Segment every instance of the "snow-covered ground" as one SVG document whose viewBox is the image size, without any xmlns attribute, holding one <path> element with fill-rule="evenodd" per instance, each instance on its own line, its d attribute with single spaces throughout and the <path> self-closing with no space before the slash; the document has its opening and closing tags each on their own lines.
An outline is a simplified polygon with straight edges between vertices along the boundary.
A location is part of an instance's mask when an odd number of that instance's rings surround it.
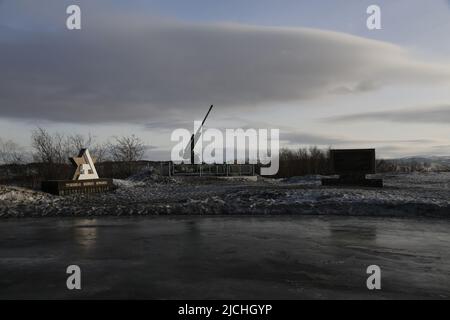
<svg viewBox="0 0 450 320">
<path fill-rule="evenodd" d="M 227 181 L 215 179 L 203 179 L 190 177 L 180 178 L 159 177 L 145 172 L 126 180 L 114 180 L 118 190 L 101 194 L 77 195 L 61 197 L 16 187 L 0 186 L 0 217 L 123 215 L 178 214 L 301 214 L 323 215 L 332 214 L 338 215 L 403 216 L 421 216 L 450 217 L 450 173 L 422 173 L 377 175 L 384 179 L 385 187 L 381 189 L 365 188 L 351 188 L 321 187 L 320 176 L 297 177 L 286 179 L 260 179 L 256 182 L 242 181 Z"/>
</svg>

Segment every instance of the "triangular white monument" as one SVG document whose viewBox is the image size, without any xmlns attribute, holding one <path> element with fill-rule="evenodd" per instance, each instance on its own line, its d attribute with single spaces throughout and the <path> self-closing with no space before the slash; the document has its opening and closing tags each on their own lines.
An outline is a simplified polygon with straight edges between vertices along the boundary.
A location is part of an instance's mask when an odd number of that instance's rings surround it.
<svg viewBox="0 0 450 320">
<path fill-rule="evenodd" d="M 73 180 L 80 180 L 99 179 L 97 172 L 95 167 L 93 158 L 91 157 L 88 149 L 81 149 L 79 153 L 78 157 L 74 157 L 70 158 L 72 162 L 77 168 L 73 176 Z"/>
</svg>

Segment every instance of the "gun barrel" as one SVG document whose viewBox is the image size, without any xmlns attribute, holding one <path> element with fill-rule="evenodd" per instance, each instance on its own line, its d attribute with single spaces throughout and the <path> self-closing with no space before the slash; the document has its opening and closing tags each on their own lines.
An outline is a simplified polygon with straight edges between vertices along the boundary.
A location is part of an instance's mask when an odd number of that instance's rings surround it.
<svg viewBox="0 0 450 320">
<path fill-rule="evenodd" d="M 206 115 L 197 131 L 191 136 L 190 143 L 186 147 L 184 153 L 184 158 L 186 158 L 190 156 L 191 162 L 191 164 L 194 164 L 194 148 L 200 136 L 201 130 L 207 118 L 213 107 L 213 105 L 211 105 Z"/>
<path fill-rule="evenodd" d="M 213 105 L 211 105 L 203 121 L 202 122 L 202 127 L 205 122 L 209 114 L 213 107 Z"/>
</svg>

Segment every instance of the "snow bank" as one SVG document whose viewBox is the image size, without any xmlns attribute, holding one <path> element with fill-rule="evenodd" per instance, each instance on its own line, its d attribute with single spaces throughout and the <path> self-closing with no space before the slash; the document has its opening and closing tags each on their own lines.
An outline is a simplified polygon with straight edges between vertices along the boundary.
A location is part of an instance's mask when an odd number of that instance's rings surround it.
<svg viewBox="0 0 450 320">
<path fill-rule="evenodd" d="M 126 180 L 114 180 L 114 184 L 119 187 L 114 191 L 105 193 L 58 197 L 20 188 L 0 186 L 0 216 L 6 217 L 23 216 L 59 216 L 126 215 L 192 214 L 306 214 L 325 215 L 330 214 L 372 216 L 428 216 L 450 218 L 450 173 L 421 173 L 390 175 L 383 175 L 385 187 L 380 189 L 351 187 L 333 188 L 320 186 L 320 176 L 295 177 L 288 179 L 260 179 L 256 182 L 236 181 L 225 181 L 214 179 L 204 180 L 187 177 L 175 179 L 176 183 L 171 183 L 159 177 L 155 179 L 153 171 L 147 171 Z"/>
</svg>

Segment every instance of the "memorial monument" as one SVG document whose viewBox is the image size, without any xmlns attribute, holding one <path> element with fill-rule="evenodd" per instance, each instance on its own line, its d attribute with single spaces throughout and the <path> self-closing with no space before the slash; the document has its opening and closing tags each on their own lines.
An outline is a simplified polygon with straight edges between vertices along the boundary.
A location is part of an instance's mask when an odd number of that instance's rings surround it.
<svg viewBox="0 0 450 320">
<path fill-rule="evenodd" d="M 375 149 L 335 149 L 330 151 L 330 155 L 331 173 L 340 176 L 337 178 L 322 178 L 322 186 L 350 186 L 373 187 L 383 187 L 383 183 L 382 179 L 367 179 L 366 175 L 376 173 L 376 164 Z"/>
<path fill-rule="evenodd" d="M 99 178 L 95 166 L 95 159 L 91 157 L 88 149 L 81 149 L 77 157 L 70 158 L 71 163 L 76 167 L 72 180 L 50 180 L 42 182 L 42 191 L 57 195 L 64 195 L 80 193 L 86 193 L 103 192 L 112 190 L 114 186 L 112 179 Z"/>
</svg>

